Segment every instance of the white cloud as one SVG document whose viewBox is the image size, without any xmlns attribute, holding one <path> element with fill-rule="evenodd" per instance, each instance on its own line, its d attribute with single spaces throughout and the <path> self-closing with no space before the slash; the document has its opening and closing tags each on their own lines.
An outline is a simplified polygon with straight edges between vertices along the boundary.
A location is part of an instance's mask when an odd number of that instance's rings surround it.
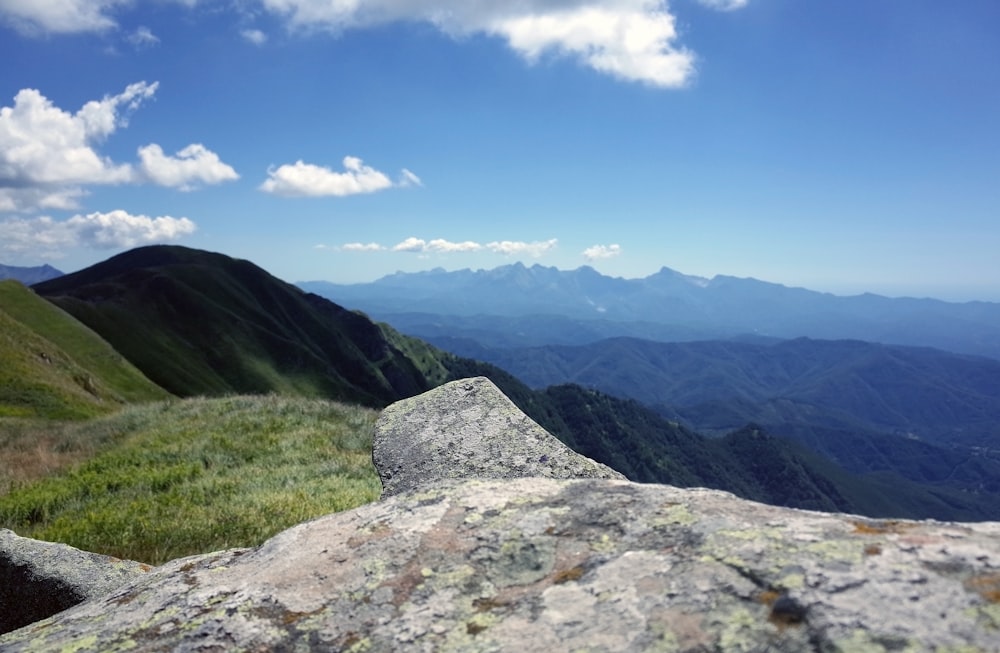
<svg viewBox="0 0 1000 653">
<path fill-rule="evenodd" d="M 557 243 L 556 239 L 532 242 L 516 241 L 497 241 L 484 244 L 473 241 L 451 241 L 444 239 L 437 239 L 427 240 L 411 236 L 391 247 L 387 248 L 377 243 L 348 243 L 339 248 L 345 251 L 366 252 L 385 251 L 402 252 L 420 254 L 443 254 L 477 252 L 485 250 L 495 253 L 507 255 L 527 255 L 537 258 L 555 247 Z"/>
<path fill-rule="evenodd" d="M 472 241 L 453 242 L 442 239 L 434 239 L 427 243 L 427 251 L 441 253 L 468 252 L 479 251 L 484 247 L 480 244 Z"/>
<path fill-rule="evenodd" d="M 591 68 L 623 79 L 642 82 L 661 87 L 683 86 L 694 74 L 694 54 L 677 44 L 676 20 L 665 0 L 521 0 L 517 2 L 498 2 L 491 0 L 342 0 L 261 0 L 268 10 L 284 17 L 292 27 L 330 30 L 334 32 L 405 20 L 431 23 L 453 37 L 482 34 L 504 39 L 511 48 L 531 62 L 548 53 L 576 58 Z M 734 9 L 746 0 L 701 0 L 712 4 Z"/>
<path fill-rule="evenodd" d="M 144 100 L 153 97 L 158 83 L 139 82 L 128 86 L 121 94 L 86 103 L 75 115 L 56 107 L 36 89 L 23 89 L 14 97 L 14 107 L 0 107 L 0 187 L 19 187 L 45 185 L 74 185 L 90 183 L 122 183 L 134 178 L 130 165 L 118 165 L 98 154 L 93 146 L 127 123 L 126 112 L 136 109 Z"/>
<path fill-rule="evenodd" d="M 267 40 L 267 35 L 259 29 L 246 29 L 241 31 L 241 35 L 246 41 L 259 46 L 264 44 Z"/>
<path fill-rule="evenodd" d="M 403 178 L 398 184 L 394 184 L 387 175 L 363 163 L 361 159 L 347 155 L 343 160 L 344 172 L 336 172 L 328 168 L 305 163 L 301 159 L 294 164 L 287 164 L 267 170 L 269 178 L 258 188 L 262 191 L 284 196 L 301 197 L 342 196 L 375 192 L 393 187 L 414 185 L 414 180 L 419 183 L 419 178 L 404 169 Z"/>
<path fill-rule="evenodd" d="M 736 10 L 746 6 L 750 0 L 699 0 L 700 4 L 715 9 L 726 11 Z"/>
<path fill-rule="evenodd" d="M 87 194 L 84 189 L 77 187 L 65 187 L 56 189 L 35 187 L 17 188 L 0 188 L 0 213 L 25 212 L 31 210 L 72 210 L 80 207 L 79 199 Z"/>
<path fill-rule="evenodd" d="M 339 248 L 345 251 L 362 252 L 372 252 L 383 251 L 387 248 L 375 242 L 364 244 L 366 243 L 355 242 L 357 243 L 346 243 Z"/>
<path fill-rule="evenodd" d="M 468 252 L 479 251 L 483 249 L 483 245 L 472 241 L 454 242 L 443 239 L 435 239 L 428 241 L 414 237 L 410 237 L 392 247 L 392 251 L 401 252 L 424 253 L 445 253 Z"/>
<path fill-rule="evenodd" d="M 0 18 L 24 34 L 33 35 L 49 32 L 54 33 L 69 33 L 102 31 L 116 26 L 115 20 L 108 14 L 117 6 L 129 4 L 129 0 L 0 0 Z"/>
<path fill-rule="evenodd" d="M 612 244 L 610 245 L 595 245 L 583 251 L 582 255 L 589 261 L 612 258 L 620 255 L 623 252 L 619 244 Z"/>
<path fill-rule="evenodd" d="M 69 248 L 83 246 L 99 249 L 128 248 L 146 244 L 176 240 L 195 231 L 197 226 L 189 219 L 164 216 L 152 218 L 142 215 L 132 215 L 120 209 L 106 213 L 78 214 L 64 221 L 58 221 L 46 216 L 31 218 L 8 218 L 0 222 L 0 231 L 5 235 L 0 241 L 0 253 L 14 255 L 29 252 L 45 257 L 59 257 Z"/>
<path fill-rule="evenodd" d="M 538 258 L 550 250 L 556 247 L 557 243 L 557 239 L 552 239 L 545 241 L 526 242 L 520 241 L 497 241 L 488 243 L 485 247 L 494 252 L 510 256 L 519 255 L 528 255 L 534 258 Z"/>
<path fill-rule="evenodd" d="M 141 180 L 132 165 L 116 163 L 100 154 L 95 147 L 120 128 L 127 126 L 129 114 L 154 95 L 159 83 L 138 82 L 127 87 L 122 93 L 87 103 L 74 114 L 57 107 L 36 89 L 23 89 L 16 94 L 13 107 L 0 107 L 0 211 L 7 212 L 78 208 L 78 200 L 86 194 L 84 185 L 132 183 Z"/>
<path fill-rule="evenodd" d="M 178 188 L 182 190 L 191 190 L 199 184 L 215 184 L 238 179 L 238 175 L 233 168 L 221 161 L 217 154 L 196 143 L 188 146 L 177 152 L 175 156 L 165 155 L 160 145 L 152 144 L 139 148 L 140 167 L 146 178 L 159 185 Z"/>
<path fill-rule="evenodd" d="M 23 89 L 15 95 L 13 107 L 0 107 L 0 212 L 25 212 L 54 209 L 76 209 L 87 185 L 151 182 L 188 191 L 200 184 L 214 184 L 239 178 L 235 170 L 220 160 L 218 155 L 199 144 L 188 145 L 173 156 L 166 156 L 158 145 L 152 144 L 139 148 L 140 166 L 115 162 L 99 153 L 96 147 L 120 128 L 127 126 L 129 114 L 155 95 L 159 83 L 138 82 L 130 85 L 120 94 L 89 102 L 74 114 L 57 107 L 36 89 Z"/>
<path fill-rule="evenodd" d="M 148 27 L 141 26 L 126 37 L 131 44 L 137 48 L 150 47 L 159 43 L 160 39 L 152 33 Z"/>
<path fill-rule="evenodd" d="M 410 237 L 392 247 L 392 251 L 401 252 L 423 252 L 426 247 L 426 241 L 415 237 Z"/>
</svg>

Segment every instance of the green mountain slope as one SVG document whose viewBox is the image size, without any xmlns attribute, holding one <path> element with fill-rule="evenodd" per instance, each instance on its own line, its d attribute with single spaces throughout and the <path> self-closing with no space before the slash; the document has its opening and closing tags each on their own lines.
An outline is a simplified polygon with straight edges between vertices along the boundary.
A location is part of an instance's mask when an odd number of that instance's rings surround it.
<svg viewBox="0 0 1000 653">
<path fill-rule="evenodd" d="M 4 279 L 0 284 L 0 372 L 0 416 L 35 417 L 62 419 L 86 418 L 107 412 L 129 402 L 161 400 L 170 394 L 154 384 L 98 335 L 70 315 L 43 299 L 17 281 Z"/>
<path fill-rule="evenodd" d="M 381 329 L 365 317 L 279 280 L 253 264 L 218 254 L 174 246 L 153 246 L 132 250 L 79 272 L 34 286 L 35 290 L 95 330 L 158 384 L 180 396 L 278 392 L 295 395 L 328 397 L 377 406 L 426 390 L 430 386 L 414 362 L 387 340 Z"/>
</svg>

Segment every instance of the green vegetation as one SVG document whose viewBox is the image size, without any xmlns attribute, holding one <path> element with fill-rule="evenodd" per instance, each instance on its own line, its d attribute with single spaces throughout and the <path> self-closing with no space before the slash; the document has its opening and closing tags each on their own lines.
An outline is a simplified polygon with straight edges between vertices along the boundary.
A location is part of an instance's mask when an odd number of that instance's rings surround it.
<svg viewBox="0 0 1000 653">
<path fill-rule="evenodd" d="M 119 413 L 76 424 L 6 420 L 0 423 L 0 453 L 20 450 L 28 458 L 40 436 L 46 443 L 35 453 L 62 452 L 85 461 L 56 475 L 27 484 L 0 466 L 0 526 L 32 538 L 64 542 L 82 549 L 155 564 L 186 555 L 231 547 L 256 545 L 278 532 L 310 518 L 377 500 L 381 487 L 371 462 L 371 428 L 378 414 L 375 410 L 322 400 L 269 395 L 177 400 L 126 407 Z"/>
<path fill-rule="evenodd" d="M 35 417 L 59 419 L 82 419 L 109 412 L 128 402 L 166 399 L 169 394 L 151 382 L 95 333 L 15 280 L 0 281 L 0 373 L 0 416 Z"/>
</svg>

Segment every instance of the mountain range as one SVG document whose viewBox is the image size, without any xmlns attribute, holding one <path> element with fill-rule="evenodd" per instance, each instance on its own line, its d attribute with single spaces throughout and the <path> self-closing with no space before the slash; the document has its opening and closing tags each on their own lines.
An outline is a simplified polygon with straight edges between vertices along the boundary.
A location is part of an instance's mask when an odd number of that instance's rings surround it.
<svg viewBox="0 0 1000 653">
<path fill-rule="evenodd" d="M 570 383 L 534 390 L 504 370 L 488 363 L 448 353 L 282 281 L 248 261 L 181 247 L 158 246 L 135 249 L 76 273 L 35 285 L 31 294 L 60 308 L 98 335 L 153 382 L 177 396 L 276 393 L 326 397 L 378 407 L 452 379 L 476 375 L 488 376 L 529 415 L 572 447 L 625 473 L 634 480 L 717 487 L 754 499 L 784 505 L 886 516 L 976 520 L 1000 518 L 1000 465 L 982 455 L 952 478 L 914 480 L 892 469 L 853 471 L 804 446 L 771 433 L 762 424 L 744 424 L 721 437 L 704 437 L 668 414 L 634 401 Z"/>
<path fill-rule="evenodd" d="M 844 339 L 928 347 L 1000 358 L 1000 304 L 985 302 L 951 303 L 933 299 L 891 298 L 870 294 L 845 297 L 751 279 L 718 275 L 711 279 L 683 274 L 665 267 L 646 278 L 632 279 L 605 276 L 588 266 L 568 271 L 537 265 L 529 267 L 517 263 L 488 270 L 431 271 L 415 273 L 398 273 L 364 284 L 335 284 L 319 281 L 298 283 L 300 287 L 389 323 L 406 333 L 422 337 L 466 337 L 491 347 L 586 343 L 619 335 L 664 341 L 685 341 L 744 337 Z"/>
</svg>

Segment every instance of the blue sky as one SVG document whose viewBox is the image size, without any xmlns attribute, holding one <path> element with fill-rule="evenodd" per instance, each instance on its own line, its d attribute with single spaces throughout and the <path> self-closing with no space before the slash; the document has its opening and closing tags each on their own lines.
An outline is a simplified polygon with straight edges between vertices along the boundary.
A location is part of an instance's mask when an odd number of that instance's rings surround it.
<svg viewBox="0 0 1000 653">
<path fill-rule="evenodd" d="M 569 269 L 588 264 L 612 276 L 643 277 L 665 265 L 688 274 L 744 276 L 842 294 L 862 292 L 1000 301 L 1000 7 L 996 0 L 670 0 L 162 0 L 0 0 L 0 263 L 79 269 L 133 246 L 169 241 L 249 259 L 285 280 L 368 281 L 398 270 L 489 268 L 517 261 Z"/>
</svg>

